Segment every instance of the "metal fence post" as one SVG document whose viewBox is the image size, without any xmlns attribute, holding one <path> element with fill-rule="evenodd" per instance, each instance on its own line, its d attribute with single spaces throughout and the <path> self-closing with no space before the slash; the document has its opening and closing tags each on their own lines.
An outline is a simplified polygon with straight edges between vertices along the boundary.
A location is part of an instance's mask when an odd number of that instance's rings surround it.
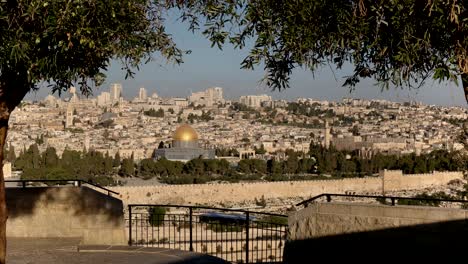
<svg viewBox="0 0 468 264">
<path fill-rule="evenodd" d="M 128 242 L 131 247 L 132 245 L 132 209 L 131 205 L 128 206 L 129 210 L 129 242 Z"/>
<path fill-rule="evenodd" d="M 249 217 L 249 213 L 247 210 L 246 215 L 246 263 L 249 263 L 249 228 L 250 230 L 249 226 L 250 222 Z"/>
<path fill-rule="evenodd" d="M 331 202 L 331 195 L 327 194 L 326 196 L 327 202 Z"/>
<path fill-rule="evenodd" d="M 395 206 L 395 199 L 393 196 L 391 199 L 392 206 Z"/>
<path fill-rule="evenodd" d="M 26 188 L 26 182 L 24 181 L 22 181 L 22 187 L 25 188 Z"/>
<path fill-rule="evenodd" d="M 193 214 L 193 210 L 191 206 L 189 209 L 189 225 L 190 233 L 189 250 L 192 251 L 193 251 L 193 220 L 192 218 Z"/>
</svg>

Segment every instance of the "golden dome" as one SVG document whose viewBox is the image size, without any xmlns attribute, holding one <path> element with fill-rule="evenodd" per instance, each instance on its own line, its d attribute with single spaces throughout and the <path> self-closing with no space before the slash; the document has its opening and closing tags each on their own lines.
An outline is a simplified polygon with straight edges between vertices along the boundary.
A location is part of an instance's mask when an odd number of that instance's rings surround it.
<svg viewBox="0 0 468 264">
<path fill-rule="evenodd" d="M 198 135 L 196 131 L 190 126 L 186 124 L 179 126 L 175 131 L 173 135 L 173 140 L 176 141 L 194 141 L 198 140 Z"/>
</svg>

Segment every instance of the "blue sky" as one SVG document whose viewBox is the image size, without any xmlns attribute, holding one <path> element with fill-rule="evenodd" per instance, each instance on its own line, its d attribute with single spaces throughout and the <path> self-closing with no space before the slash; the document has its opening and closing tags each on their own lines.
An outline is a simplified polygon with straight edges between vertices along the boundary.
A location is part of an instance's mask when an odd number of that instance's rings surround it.
<svg viewBox="0 0 468 264">
<path fill-rule="evenodd" d="M 224 87 L 225 98 L 236 99 L 241 95 L 266 93 L 277 99 L 286 99 L 293 100 L 298 97 L 306 97 L 327 100 L 340 100 L 345 97 L 376 99 L 386 99 L 394 101 L 420 101 L 427 104 L 450 105 L 466 106 L 462 89 L 453 83 L 440 83 L 430 80 L 420 89 L 414 90 L 393 88 L 382 92 L 373 80 L 365 80 L 356 86 L 355 91 L 351 93 L 347 87 L 342 87 L 343 77 L 349 74 L 351 67 L 345 66 L 343 70 L 333 70 L 327 66 L 312 74 L 309 70 L 296 69 L 292 76 L 289 89 L 279 92 L 259 85 L 259 81 L 263 77 L 264 73 L 261 67 L 253 71 L 240 69 L 240 63 L 247 54 L 247 50 L 234 50 L 229 44 L 221 50 L 210 47 L 210 43 L 199 33 L 188 32 L 185 25 L 173 21 L 168 23 L 167 28 L 180 48 L 186 50 L 191 50 L 192 53 L 184 56 L 184 63 L 180 65 L 173 65 L 167 64 L 163 61 L 154 61 L 142 66 L 133 79 L 125 79 L 125 75 L 118 62 L 113 62 L 109 68 L 106 83 L 95 91 L 95 96 L 102 91 L 107 91 L 110 83 L 119 82 L 123 84 L 124 97 L 131 98 L 137 95 L 139 87 L 144 87 L 148 90 L 148 94 L 155 92 L 164 97 L 176 96 L 185 97 L 189 95 L 191 91 L 198 91 L 213 86 Z M 44 88 L 27 96 L 28 99 L 41 99 L 48 94 L 48 90 Z"/>
</svg>

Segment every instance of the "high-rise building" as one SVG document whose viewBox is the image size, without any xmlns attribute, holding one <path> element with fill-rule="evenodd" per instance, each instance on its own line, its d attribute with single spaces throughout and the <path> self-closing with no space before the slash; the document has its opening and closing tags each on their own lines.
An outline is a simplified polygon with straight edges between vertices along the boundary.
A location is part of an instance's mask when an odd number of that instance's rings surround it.
<svg viewBox="0 0 468 264">
<path fill-rule="evenodd" d="M 243 104 L 247 106 L 257 108 L 257 107 L 261 107 L 263 102 L 268 102 L 272 101 L 272 97 L 265 94 L 262 95 L 253 95 L 241 96 L 239 100 L 241 104 Z"/>
<path fill-rule="evenodd" d="M 141 87 L 139 90 L 139 100 L 141 101 L 145 101 L 147 98 L 147 92 L 145 88 Z"/>
<path fill-rule="evenodd" d="M 122 85 L 119 83 L 112 83 L 110 87 L 110 98 L 112 102 L 117 102 L 119 101 L 121 96 L 122 96 Z"/>
<path fill-rule="evenodd" d="M 102 92 L 97 98 L 97 104 L 98 106 L 102 106 L 107 105 L 111 103 L 111 97 L 109 92 Z"/>
</svg>

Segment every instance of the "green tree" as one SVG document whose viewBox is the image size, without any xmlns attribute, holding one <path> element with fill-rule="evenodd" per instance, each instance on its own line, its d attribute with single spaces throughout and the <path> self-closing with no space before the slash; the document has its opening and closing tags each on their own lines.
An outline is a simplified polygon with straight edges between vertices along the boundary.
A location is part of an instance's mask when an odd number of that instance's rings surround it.
<svg viewBox="0 0 468 264">
<path fill-rule="evenodd" d="M 42 155 L 42 157 L 43 163 L 46 168 L 49 167 L 56 167 L 58 164 L 58 156 L 57 156 L 55 148 L 51 147 L 48 147 Z"/>
<path fill-rule="evenodd" d="M 91 0 L 86 2 L 76 1 L 17 0 L 15 1 L 1 1 L 0 6 L 0 147 L 2 150 L 7 136 L 8 122 L 11 113 L 29 91 L 37 89 L 39 83 L 48 82 L 53 92 L 62 92 L 77 84 L 83 94 L 90 94 L 92 84 L 100 85 L 104 79 L 103 71 L 107 69 L 111 59 L 121 60 L 128 77 L 133 75 L 133 69 L 143 62 L 151 60 L 157 51 L 164 58 L 177 63 L 181 62 L 182 51 L 176 47 L 170 35 L 166 33 L 163 23 L 166 13 L 162 11 L 168 7 L 157 1 L 135 0 L 105 1 Z M 3 180 L 3 174 L 0 174 L 0 264 L 5 264 L 6 246 L 6 225 L 7 213 Z M 0 164 L 4 157 L 2 152 L 0 158 Z"/>
<path fill-rule="evenodd" d="M 107 174 L 111 174 L 113 171 L 113 160 L 111 156 L 110 157 L 109 152 L 106 152 L 104 163 L 104 167 Z"/>
<path fill-rule="evenodd" d="M 267 172 L 270 174 L 281 174 L 282 172 L 281 166 L 278 162 L 273 159 L 269 159 L 266 164 L 267 168 Z"/>
<path fill-rule="evenodd" d="M 158 146 L 158 149 L 163 149 L 164 147 L 164 142 L 162 141 L 161 140 Z"/>
<path fill-rule="evenodd" d="M 258 148 L 254 147 L 255 153 L 255 154 L 259 154 L 262 155 L 266 153 L 266 151 L 263 144 L 261 144 L 260 148 L 256 149 Z"/>
<path fill-rule="evenodd" d="M 119 167 L 121 164 L 121 160 L 119 152 L 118 151 L 115 155 L 114 159 L 113 160 L 113 167 Z"/>
<path fill-rule="evenodd" d="M 156 110 L 153 108 L 149 109 L 151 110 L 144 111 L 144 114 L 151 117 L 164 117 L 164 110 L 161 108 L 157 110 Z"/>
<path fill-rule="evenodd" d="M 16 158 L 15 150 L 13 145 L 10 145 L 8 150 L 7 159 L 7 160 L 13 164 L 15 162 Z"/>
<path fill-rule="evenodd" d="M 132 159 L 128 158 L 126 158 L 122 160 L 122 165 L 119 171 L 119 175 L 126 177 L 130 177 L 135 175 L 135 165 Z"/>
</svg>

